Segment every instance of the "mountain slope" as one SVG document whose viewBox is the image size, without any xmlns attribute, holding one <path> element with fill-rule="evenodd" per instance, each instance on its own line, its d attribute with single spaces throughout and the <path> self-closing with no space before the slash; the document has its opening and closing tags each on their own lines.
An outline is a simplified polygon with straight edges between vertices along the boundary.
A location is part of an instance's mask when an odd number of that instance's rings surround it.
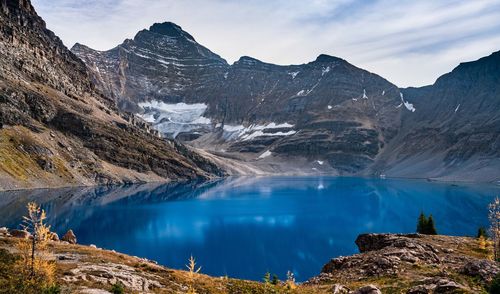
<svg viewBox="0 0 500 294">
<path fill-rule="evenodd" d="M 202 177 L 223 173 L 212 163 L 175 142 L 160 140 L 146 123 L 117 111 L 113 106 L 115 102 L 103 95 L 94 87 L 89 73 L 84 63 L 66 48 L 55 34 L 46 29 L 44 21 L 38 16 L 28 0 L 0 0 L 0 7 L 0 123 L 0 189 L 77 185 L 103 184 Z"/>
<path fill-rule="evenodd" d="M 452 72 L 440 78 L 434 85 L 421 88 L 400 89 L 381 77 L 356 67 L 341 58 L 324 55 L 307 64 L 283 66 L 265 63 L 246 55 L 230 66 L 218 56 L 195 42 L 194 38 L 175 24 L 163 23 L 139 32 L 133 40 L 128 40 L 111 51 L 99 52 L 82 45 L 75 45 L 72 51 L 85 61 L 102 88 L 108 88 L 122 108 L 132 111 L 154 125 L 164 135 L 182 140 L 209 152 L 217 162 L 228 162 L 229 168 L 242 172 L 293 174 L 378 175 L 456 180 L 491 181 L 500 179 L 498 138 L 499 96 L 498 53 L 475 62 L 462 64 Z M 121 88 L 108 81 L 122 81 Z M 241 167 L 236 162 L 242 162 L 250 168 Z"/>
<path fill-rule="evenodd" d="M 379 152 L 398 130 L 400 113 L 406 109 L 397 108 L 401 101 L 399 88 L 380 77 L 358 68 L 339 58 L 323 55 L 308 64 L 285 66 L 268 64 L 249 57 L 243 57 L 231 66 L 218 56 L 199 44 L 178 26 L 172 23 L 154 24 L 150 29 L 139 32 L 133 40 L 127 40 L 116 48 L 103 52 L 98 52 L 78 43 L 71 50 L 86 62 L 103 89 L 109 90 L 122 108 L 135 112 L 151 123 L 163 134 L 183 140 L 221 156 L 232 157 L 281 173 L 292 167 L 282 165 L 292 157 L 301 162 L 294 173 L 320 173 L 349 174 L 357 172 L 372 164 Z"/>
<path fill-rule="evenodd" d="M 472 62 L 462 63 L 451 72 L 440 77 L 433 85 L 420 88 L 409 88 L 403 90 L 404 95 L 412 102 L 417 110 L 413 115 L 407 115 L 403 116 L 401 129 L 397 137 L 381 158 L 379 165 L 385 165 L 385 173 L 392 176 L 421 177 L 438 178 L 452 180 L 458 179 L 495 181 L 500 179 L 500 52 L 496 52 L 491 55 Z"/>
</svg>

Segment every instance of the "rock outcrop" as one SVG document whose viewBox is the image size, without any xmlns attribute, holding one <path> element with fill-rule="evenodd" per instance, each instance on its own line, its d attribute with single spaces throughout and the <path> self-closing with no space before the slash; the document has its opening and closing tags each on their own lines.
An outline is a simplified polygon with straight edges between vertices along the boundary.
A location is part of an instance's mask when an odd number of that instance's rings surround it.
<svg viewBox="0 0 500 294">
<path fill-rule="evenodd" d="M 25 239 L 29 239 L 31 236 L 31 235 L 28 231 L 24 230 L 12 229 L 9 232 L 10 236 L 17 238 Z"/>
<path fill-rule="evenodd" d="M 309 284 L 322 284 L 332 282 L 348 284 L 354 281 L 382 281 L 379 285 L 387 287 L 398 281 L 398 289 L 407 293 L 449 293 L 456 291 L 475 292 L 488 285 L 500 271 L 498 263 L 476 254 L 479 244 L 477 240 L 464 237 L 430 236 L 415 234 L 400 235 L 396 234 L 363 234 L 358 237 L 356 242 L 361 253 L 350 256 L 334 258 L 323 267 L 320 275 L 308 281 Z M 469 281 L 476 280 L 478 284 Z"/>
<path fill-rule="evenodd" d="M 75 244 L 77 243 L 77 239 L 76 236 L 72 230 L 71 229 L 67 231 L 61 239 L 61 240 L 69 243 L 70 244 Z"/>
<path fill-rule="evenodd" d="M 209 161 L 181 145 L 161 138 L 147 128 L 147 123 L 142 124 L 125 119 L 115 106 L 115 101 L 96 88 L 85 64 L 62 44 L 61 40 L 46 28 L 44 21 L 37 15 L 29 0 L 0 0 L 0 98 L 0 189 L 34 188 L 38 187 L 126 183 L 201 178 L 225 174 Z"/>
</svg>

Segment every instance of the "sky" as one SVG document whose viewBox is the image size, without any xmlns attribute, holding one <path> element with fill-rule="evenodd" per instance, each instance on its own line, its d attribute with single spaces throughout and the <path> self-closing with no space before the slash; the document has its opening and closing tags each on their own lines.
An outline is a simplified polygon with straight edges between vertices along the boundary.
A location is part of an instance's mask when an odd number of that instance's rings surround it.
<svg viewBox="0 0 500 294">
<path fill-rule="evenodd" d="M 179 25 L 199 42 L 231 63 L 246 55 L 267 62 L 285 65 L 311 62 L 320 54 L 327 54 L 343 58 L 357 66 L 378 74 L 401 87 L 430 85 L 441 75 L 450 71 L 461 62 L 474 60 L 500 50 L 500 0 L 307 0 L 108 0 L 32 0 L 33 6 L 46 22 L 48 27 L 58 35 L 69 48 L 77 42 L 98 50 L 110 49 L 156 22 L 171 21 Z"/>
</svg>

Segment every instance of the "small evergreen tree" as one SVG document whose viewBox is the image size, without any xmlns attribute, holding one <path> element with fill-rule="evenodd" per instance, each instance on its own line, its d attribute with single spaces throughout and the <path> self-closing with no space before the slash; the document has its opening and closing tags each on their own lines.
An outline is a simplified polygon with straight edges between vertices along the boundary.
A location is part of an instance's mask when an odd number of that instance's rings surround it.
<svg viewBox="0 0 500 294">
<path fill-rule="evenodd" d="M 485 228 L 484 227 L 480 227 L 478 230 L 477 237 L 478 239 L 482 237 L 486 239 L 490 238 L 489 237 Z"/>
<path fill-rule="evenodd" d="M 274 285 L 277 285 L 279 283 L 279 279 L 277 275 L 275 274 L 274 273 L 272 279 L 271 283 Z"/>
<path fill-rule="evenodd" d="M 271 275 L 270 272 L 266 272 L 264 276 L 263 280 L 265 284 L 269 284 L 271 279 Z"/>
<path fill-rule="evenodd" d="M 438 233 L 437 232 L 432 214 L 427 217 L 425 215 L 423 211 L 419 214 L 417 225 L 417 233 L 422 234 L 433 235 L 437 235 Z"/>
<path fill-rule="evenodd" d="M 427 219 L 423 211 L 422 211 L 419 216 L 418 218 L 417 229 L 417 233 L 421 234 L 425 234 L 425 229 L 427 225 Z"/>
<path fill-rule="evenodd" d="M 427 221 L 426 228 L 426 233 L 424 234 L 432 235 L 436 235 L 438 234 L 436 229 L 435 224 L 433 219 L 432 214 L 430 214 Z"/>
</svg>

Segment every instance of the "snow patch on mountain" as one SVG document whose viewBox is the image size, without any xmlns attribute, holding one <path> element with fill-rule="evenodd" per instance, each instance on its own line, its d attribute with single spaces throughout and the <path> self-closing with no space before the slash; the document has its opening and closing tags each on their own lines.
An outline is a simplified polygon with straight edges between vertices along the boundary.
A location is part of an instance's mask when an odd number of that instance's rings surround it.
<svg viewBox="0 0 500 294">
<path fill-rule="evenodd" d="M 137 105 L 142 108 L 143 112 L 137 115 L 146 121 L 152 123 L 153 127 L 165 135 L 174 138 L 181 132 L 188 132 L 197 129 L 210 127 L 212 123 L 210 119 L 203 116 L 208 106 L 203 103 L 197 103 L 191 104 L 181 103 L 171 104 L 159 101 L 154 100 L 140 103 Z"/>
<path fill-rule="evenodd" d="M 261 136 L 287 136 L 292 135 L 297 132 L 291 129 L 295 126 L 289 123 L 285 123 L 277 124 L 272 122 L 265 125 L 251 125 L 247 127 L 240 125 L 224 125 L 223 130 L 223 137 L 227 140 L 241 140 L 246 141 Z M 276 133 L 269 130 L 276 129 Z M 289 128 L 291 130 L 284 131 Z"/>
<path fill-rule="evenodd" d="M 266 151 L 259 156 L 258 158 L 261 159 L 268 157 L 272 155 L 272 152 L 268 150 Z"/>
<path fill-rule="evenodd" d="M 330 66 L 327 67 L 322 69 L 322 74 L 321 75 L 323 76 L 330 71 Z"/>
<path fill-rule="evenodd" d="M 414 112 L 415 112 L 416 109 L 415 108 L 412 103 L 409 102 L 404 100 L 404 98 L 403 93 L 400 93 L 401 100 L 404 105 L 409 111 Z"/>
</svg>

